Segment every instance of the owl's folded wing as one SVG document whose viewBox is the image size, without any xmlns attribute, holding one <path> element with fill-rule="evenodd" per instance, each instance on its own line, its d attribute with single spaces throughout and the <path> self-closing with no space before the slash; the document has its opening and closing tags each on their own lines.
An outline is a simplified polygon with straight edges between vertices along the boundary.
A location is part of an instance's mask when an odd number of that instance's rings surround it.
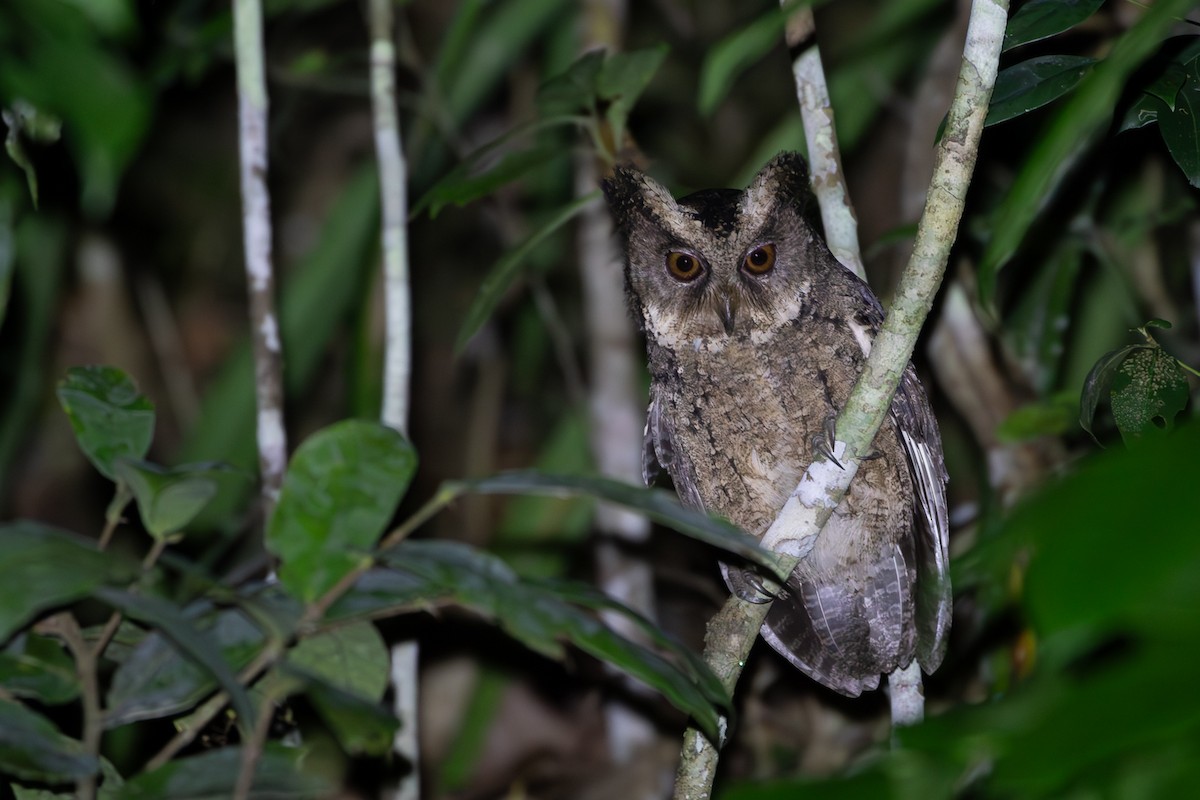
<svg viewBox="0 0 1200 800">
<path fill-rule="evenodd" d="M 915 600 L 915 619 L 917 627 L 917 658 L 925 672 L 932 673 L 940 664 L 945 654 L 952 613 L 952 596 L 950 583 L 948 547 L 949 527 L 945 486 L 947 479 L 936 420 L 911 363 L 905 371 L 891 407 L 908 459 L 916 496 L 915 521 L 917 588 Z"/>
</svg>

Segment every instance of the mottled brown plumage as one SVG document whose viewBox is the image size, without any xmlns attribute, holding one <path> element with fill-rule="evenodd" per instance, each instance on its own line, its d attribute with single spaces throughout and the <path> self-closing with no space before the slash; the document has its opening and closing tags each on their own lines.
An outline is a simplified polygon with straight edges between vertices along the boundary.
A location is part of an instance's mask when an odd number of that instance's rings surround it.
<svg viewBox="0 0 1200 800">
<path fill-rule="evenodd" d="M 651 382 L 644 465 L 647 483 L 664 467 L 685 504 L 724 516 L 752 534 L 762 536 L 797 484 L 852 389 L 884 314 L 867 285 L 835 261 L 816 231 L 806 165 L 800 155 L 784 153 L 768 163 L 746 190 L 707 190 L 676 201 L 665 188 L 635 169 L 619 168 L 603 187 L 626 245 L 628 290 L 634 313 L 646 334 Z M 910 364 L 873 448 L 813 549 L 782 588 L 761 632 L 770 644 L 801 670 L 827 686 L 852 697 L 878 686 L 879 676 L 918 659 L 926 673 L 936 668 L 943 657 L 950 616 L 944 467 L 936 421 Z M 762 599 L 755 576 L 722 564 L 729 587 L 745 599 Z"/>
</svg>

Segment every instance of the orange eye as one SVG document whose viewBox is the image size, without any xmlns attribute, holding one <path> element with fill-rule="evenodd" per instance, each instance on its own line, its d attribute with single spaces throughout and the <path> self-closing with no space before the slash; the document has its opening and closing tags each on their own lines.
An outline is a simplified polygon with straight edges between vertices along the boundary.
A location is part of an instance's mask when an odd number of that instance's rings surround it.
<svg viewBox="0 0 1200 800">
<path fill-rule="evenodd" d="M 776 259 L 776 249 L 773 244 L 768 243 L 751 250 L 743 259 L 743 269 L 753 275 L 762 275 L 768 272 L 774 267 Z"/>
<path fill-rule="evenodd" d="M 676 279 L 683 282 L 689 282 L 699 277 L 702 271 L 702 266 L 698 257 L 684 252 L 672 251 L 667 254 L 666 261 L 669 272 Z"/>
</svg>

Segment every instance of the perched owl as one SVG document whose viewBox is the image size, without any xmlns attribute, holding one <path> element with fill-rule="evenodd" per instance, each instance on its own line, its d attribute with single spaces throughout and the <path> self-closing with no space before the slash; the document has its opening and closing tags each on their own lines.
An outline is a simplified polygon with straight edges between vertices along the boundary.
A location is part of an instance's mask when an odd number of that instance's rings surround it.
<svg viewBox="0 0 1200 800">
<path fill-rule="evenodd" d="M 782 153 L 765 166 L 746 190 L 703 190 L 677 201 L 666 189 L 636 169 L 618 168 L 603 187 L 627 251 L 626 283 L 633 311 L 646 335 L 651 383 L 643 468 L 647 484 L 665 467 L 685 505 L 720 515 L 760 538 L 770 526 L 818 450 L 831 445 L 833 423 L 862 368 L 885 314 L 868 286 L 837 262 L 819 236 L 806 164 L 799 154 Z M 943 659 L 951 616 L 944 464 L 937 424 L 911 363 L 867 458 L 816 543 L 779 592 L 760 633 L 796 667 L 822 684 L 851 697 L 878 686 L 880 676 L 917 660 L 930 673 Z M 722 564 L 727 585 L 745 600 L 763 599 L 756 575 Z"/>
</svg>

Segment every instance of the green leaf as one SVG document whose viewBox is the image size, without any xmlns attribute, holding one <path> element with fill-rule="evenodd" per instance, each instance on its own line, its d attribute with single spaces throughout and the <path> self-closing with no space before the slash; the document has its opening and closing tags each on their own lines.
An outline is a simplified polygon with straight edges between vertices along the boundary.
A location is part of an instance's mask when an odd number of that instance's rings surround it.
<svg viewBox="0 0 1200 800">
<path fill-rule="evenodd" d="M 297 681 L 301 686 L 301 690 L 336 737 L 344 750 L 351 755 L 385 756 L 393 749 L 395 732 L 401 727 L 399 720 L 376 700 L 371 700 L 356 693 L 347 691 L 336 682 L 286 663 L 282 668 L 287 680 Z"/>
<path fill-rule="evenodd" d="M 586 587 L 523 581 L 500 559 L 460 543 L 432 540 L 407 541 L 383 554 L 383 560 L 398 571 L 410 573 L 426 584 L 425 596 L 445 598 L 496 621 L 511 636 L 542 655 L 561 660 L 566 654 L 561 642 L 568 641 L 588 653 L 622 669 L 663 694 L 668 701 L 691 716 L 707 735 L 716 737 L 721 714 L 729 709 L 729 699 L 719 682 L 699 659 L 657 633 L 654 638 L 655 649 L 632 642 L 611 630 L 592 614 L 577 605 L 618 609 L 616 602 L 609 605 Z M 621 612 L 636 620 L 643 630 L 651 630 L 650 624 L 626 608 Z"/>
<path fill-rule="evenodd" d="M 673 494 L 664 490 L 644 488 L 597 476 L 576 476 L 548 475 L 532 472 L 508 472 L 481 479 L 448 482 L 445 486 L 451 493 L 514 494 L 560 497 L 586 495 L 621 505 L 693 538 L 735 554 L 775 572 L 782 579 L 786 579 L 787 571 L 782 573 L 778 554 L 762 547 L 756 539 L 728 522 L 681 506 Z"/>
<path fill-rule="evenodd" d="M 26 633 L 15 638 L 0 654 L 0 686 L 9 696 L 33 699 L 50 706 L 65 703 L 79 696 L 80 686 L 74 663 L 58 640 L 32 633 Z"/>
<path fill-rule="evenodd" d="M 341 626 L 302 640 L 288 653 L 288 663 L 340 689 L 373 701 L 381 700 L 387 688 L 389 676 L 389 656 L 387 647 L 375 626 L 365 621 Z"/>
<path fill-rule="evenodd" d="M 153 437 L 155 417 L 153 405 L 139 392 L 131 379 L 119 369 L 106 366 L 71 367 L 57 389 L 58 398 L 72 425 L 78 444 L 95 467 L 107 478 L 116 481 L 115 463 L 119 458 L 141 459 L 146 455 Z"/>
<path fill-rule="evenodd" d="M 93 593 L 97 598 L 121 611 L 131 618 L 150 625 L 167 637 L 184 656 L 207 671 L 230 697 L 230 702 L 240 718 L 239 724 L 249 731 L 255 718 L 253 707 L 246 692 L 222 654 L 220 645 L 210 633 L 203 631 L 177 607 L 164 600 L 151 596 L 101 587 Z"/>
<path fill-rule="evenodd" d="M 444 591 L 441 595 L 431 595 L 428 583 L 409 573 L 382 568 L 375 568 L 363 574 L 350 589 L 331 605 L 324 618 L 327 623 L 355 620 L 384 618 L 422 609 L 447 595 Z"/>
<path fill-rule="evenodd" d="M 231 471 L 228 466 L 214 462 L 190 464 L 167 468 L 143 460 L 121 459 L 115 463 L 117 476 L 129 486 L 136 499 L 144 527 L 156 539 L 163 539 L 184 529 L 207 504 L 217 492 L 219 483 L 211 476 L 215 472 Z"/>
<path fill-rule="evenodd" d="M 98 760 L 85 752 L 81 742 L 62 735 L 49 720 L 18 703 L 0 697 L 0 772 L 15 776 L 21 779 L 57 783 L 73 780 L 96 774 L 100 768 Z"/>
<path fill-rule="evenodd" d="M 226 800 L 233 796 L 242 758 L 241 748 L 229 747 L 175 760 L 151 772 L 140 774 L 126 783 L 121 794 L 122 800 Z M 304 770 L 305 749 L 286 747 L 268 741 L 259 760 L 249 797 L 255 800 L 319 800 L 335 795 L 337 789 L 328 779 Z"/>
<path fill-rule="evenodd" d="M 1100 402 L 1106 395 L 1114 377 L 1124 360 L 1137 350 L 1145 348 L 1149 345 L 1136 344 L 1125 346 L 1105 354 L 1098 360 L 1087 375 L 1081 392 L 1080 405 L 1080 426 L 1094 438 L 1096 438 L 1093 428 L 1095 414 Z"/>
<path fill-rule="evenodd" d="M 38 209 L 38 186 L 35 166 L 24 148 L 22 140 L 23 134 L 35 142 L 53 142 L 58 140 L 61 132 L 61 120 L 54 116 L 40 111 L 26 101 L 16 100 L 11 109 L 0 110 L 0 117 L 7 128 L 5 143 L 6 152 L 16 165 L 25 173 L 28 189 L 34 209 Z"/>
<path fill-rule="evenodd" d="M 1047 104 L 1069 92 L 1082 80 L 1096 60 L 1088 57 L 1064 55 L 1053 55 L 1034 58 L 1006 68 L 998 74 L 984 126 L 993 125 L 1016 117 Z"/>
<path fill-rule="evenodd" d="M 588 206 L 599 199 L 600 192 L 596 191 L 574 201 L 563 208 L 541 227 L 499 260 L 489 273 L 469 311 L 456 340 L 456 352 L 460 353 L 491 315 L 500 300 L 520 274 L 520 269 L 529 253 L 551 235 L 580 213 Z"/>
<path fill-rule="evenodd" d="M 1102 5 L 1103 0 L 1031 0 L 1019 8 L 1009 21 L 1005 31 L 1003 50 L 1007 50 L 1052 36 L 1066 30 L 1087 19 Z"/>
<path fill-rule="evenodd" d="M 664 44 L 656 47 L 624 53 L 611 54 L 605 60 L 596 78 L 596 89 L 599 99 L 609 102 L 606 115 L 617 151 L 624 146 L 624 133 L 629 112 L 663 62 L 668 52 L 668 47 Z"/>
<path fill-rule="evenodd" d="M 134 722 L 177 714 L 188 710 L 217 687 L 217 681 L 211 671 L 183 653 L 164 632 L 152 631 L 138 643 L 115 671 L 106 700 L 105 727 L 114 728 Z M 265 641 L 262 631 L 252 623 L 241 610 L 232 608 L 205 614 L 195 621 L 195 627 L 219 650 L 221 659 L 232 670 L 240 670 L 260 651 Z"/>
<path fill-rule="evenodd" d="M 1173 158 L 1193 187 L 1200 187 L 1200 121 L 1197 117 L 1200 112 L 1200 59 L 1193 59 L 1185 83 L 1178 92 L 1174 109 L 1169 109 L 1164 105 L 1158 112 L 1159 131 Z"/>
<path fill-rule="evenodd" d="M 1137 349 L 1124 359 L 1113 378 L 1111 400 L 1114 418 L 1124 441 L 1128 446 L 1147 436 L 1174 428 L 1174 418 L 1185 408 L 1189 396 L 1187 380 L 1177 361 L 1158 346 Z"/>
<path fill-rule="evenodd" d="M 1025 405 L 1015 410 L 1001 423 L 996 432 L 999 441 L 1010 443 L 1026 441 L 1048 436 L 1061 436 L 1070 431 L 1077 417 L 1078 405 L 1072 392 L 1065 392 L 1056 394 L 1044 401 Z"/>
<path fill-rule="evenodd" d="M 728 93 L 737 77 L 751 64 L 760 60 L 773 48 L 782 45 L 786 17 L 782 9 L 773 7 L 746 26 L 729 35 L 710 48 L 701 68 L 697 103 L 701 114 L 706 116 L 711 114 Z"/>
<path fill-rule="evenodd" d="M 566 155 L 564 149 L 558 145 L 544 145 L 506 154 L 497 162 L 482 172 L 473 172 L 475 160 L 469 159 L 458 166 L 431 188 L 413 208 L 412 214 L 418 214 L 423 208 L 428 207 L 430 217 L 434 219 L 445 206 L 452 204 L 460 207 L 492 193 L 504 186 Z"/>
<path fill-rule="evenodd" d="M 596 81 L 604 61 L 604 51 L 594 50 L 585 54 L 571 64 L 565 72 L 551 78 L 538 89 L 537 102 L 542 116 L 589 114 L 593 113 L 596 100 Z"/>
<path fill-rule="evenodd" d="M 105 583 L 127 583 L 139 573 L 137 565 L 113 553 L 103 553 L 96 549 L 95 543 L 64 531 L 32 521 L 20 521 L 0 526 L 0 641 L 7 641 L 14 632 L 41 613 L 83 598 Z"/>
<path fill-rule="evenodd" d="M 1029 228 L 1077 161 L 1109 123 L 1113 110 L 1129 76 L 1161 44 L 1163 36 L 1176 19 L 1188 11 L 1192 4 L 1186 0 L 1162 0 L 1151 7 L 1117 41 L 1107 57 L 1096 65 L 1058 110 L 1036 142 L 994 216 L 987 246 L 978 266 L 980 296 L 986 306 L 992 304 L 999 270 L 1012 258 L 1022 243 Z"/>
<path fill-rule="evenodd" d="M 296 450 L 288 469 L 277 506 L 267 528 L 266 545 L 280 560 L 280 581 L 291 594 L 307 603 L 318 599 L 367 558 L 391 518 L 416 469 L 417 454 L 402 434 L 378 423 L 361 420 L 345 420 L 312 435 Z"/>
</svg>

